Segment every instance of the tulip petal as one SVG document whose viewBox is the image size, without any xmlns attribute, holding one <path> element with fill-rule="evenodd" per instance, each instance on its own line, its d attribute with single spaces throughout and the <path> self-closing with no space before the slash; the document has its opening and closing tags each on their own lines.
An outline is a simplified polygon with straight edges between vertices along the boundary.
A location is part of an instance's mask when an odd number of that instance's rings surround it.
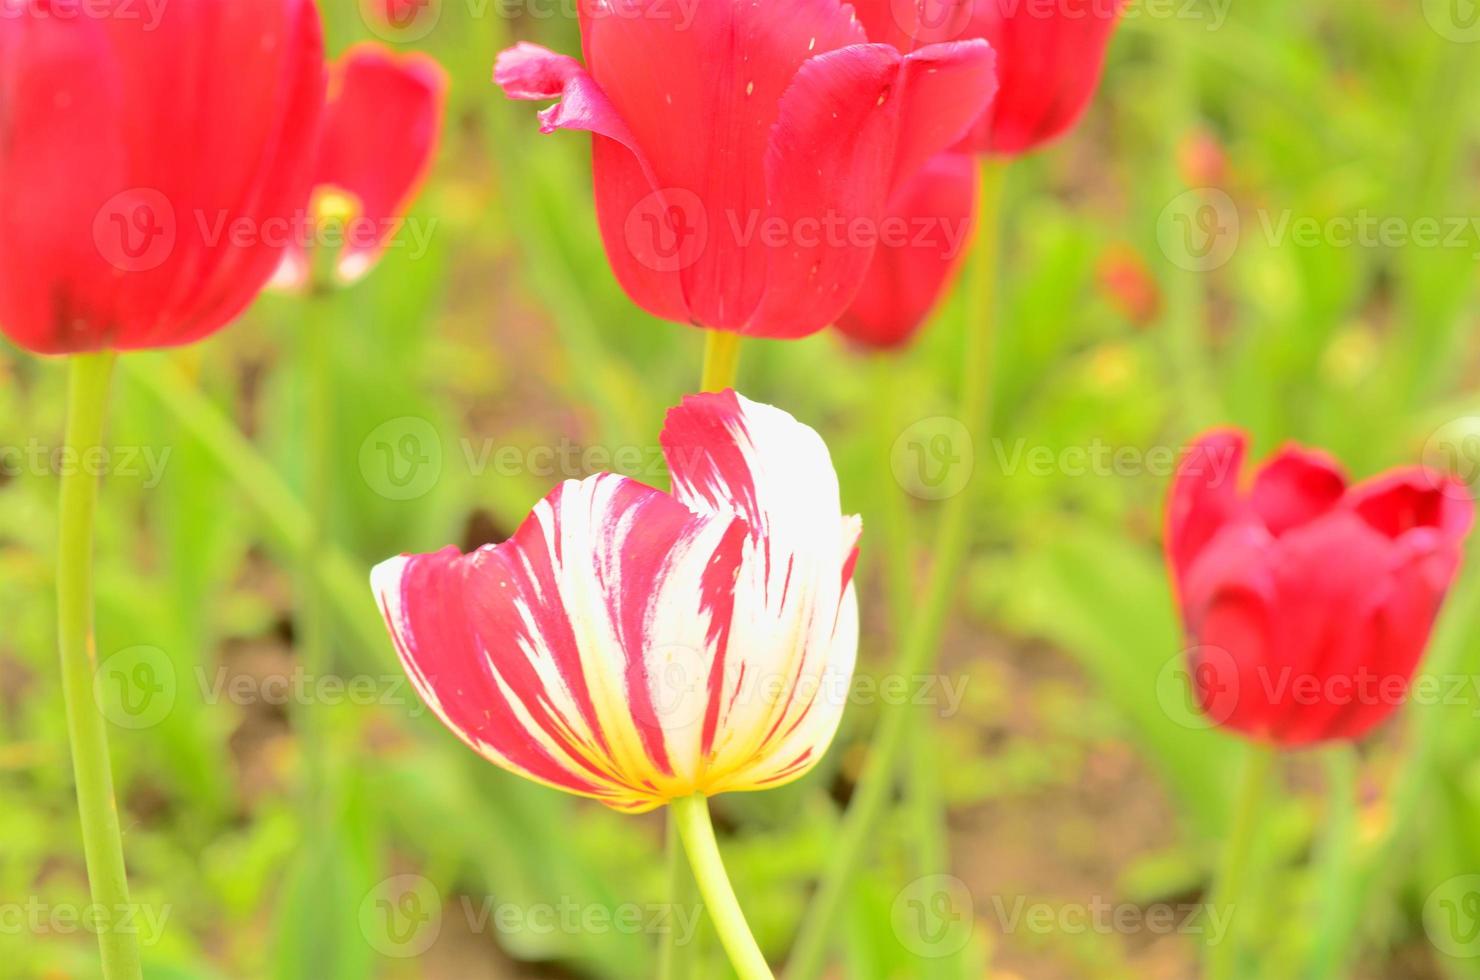
<svg viewBox="0 0 1480 980">
<path fill-rule="evenodd" d="M 307 195 L 311 149 L 323 99 L 322 45 L 317 10 L 309 0 L 218 1 L 163 5 L 147 17 L 57 18 L 21 11 L 0 18 L 0 312 L 0 323 L 17 342 L 43 353 L 167 346 L 191 342 L 221 327 L 245 307 L 273 273 L 292 234 L 292 217 Z"/>
<path fill-rule="evenodd" d="M 965 253 L 964 244 L 970 240 L 976 196 L 975 164 L 971 157 L 947 152 L 936 157 L 922 171 L 895 194 L 883 224 L 886 233 L 897 227 L 904 237 L 897 241 L 880 240 L 863 286 L 847 312 L 837 321 L 837 328 L 853 340 L 871 347 L 886 349 L 900 347 L 912 338 L 945 292 Z"/>
<path fill-rule="evenodd" d="M 360 205 L 355 227 L 369 228 L 372 234 L 353 234 L 339 255 L 340 271 L 346 281 L 353 281 L 366 271 L 396 231 L 397 222 L 429 172 L 440 137 L 448 79 L 445 70 L 432 58 L 415 54 L 402 58 L 379 45 L 364 43 L 351 48 L 336 66 L 334 91 L 320 140 L 315 183 L 350 192 Z"/>
<path fill-rule="evenodd" d="M 717 328 L 742 329 L 749 323 L 767 287 L 767 250 L 755 245 L 756 224 L 768 218 L 768 183 L 761 162 L 783 111 L 781 99 L 807 59 L 865 39 L 849 7 L 835 0 L 770 0 L 766 3 L 698 3 L 683 11 L 664 0 L 608 0 L 583 11 L 582 30 L 588 68 L 634 136 L 652 169 L 650 192 L 675 192 L 683 229 L 700 229 L 704 245 L 671 264 L 687 300 L 689 321 Z M 622 230 L 640 199 L 610 196 L 603 160 L 597 160 L 596 174 L 604 227 Z M 633 247 L 619 237 L 615 244 Z"/>
<path fill-rule="evenodd" d="M 1247 438 L 1238 430 L 1226 429 L 1211 432 L 1199 438 L 1192 446 L 1179 465 L 1168 500 L 1165 541 L 1168 562 L 1173 571 L 1174 584 L 1184 589 L 1191 565 L 1216 534 L 1243 506 L 1239 490 L 1239 476 L 1247 448 Z"/>
<path fill-rule="evenodd" d="M 746 528 L 732 516 L 696 515 L 669 496 L 623 478 L 605 475 L 562 486 L 544 500 L 510 541 L 461 558 L 454 553 L 395 559 L 377 568 L 373 581 L 403 663 L 427 703 L 462 740 L 501 767 L 621 809 L 641 811 L 691 790 L 701 765 L 696 749 L 707 692 L 690 684 L 692 665 L 724 658 L 723 595 L 736 575 Z"/>
<path fill-rule="evenodd" d="M 707 783 L 713 792 L 779 784 L 810 770 L 835 733 L 845 702 L 857 650 L 857 606 L 851 579 L 861 525 L 856 517 L 840 518 L 838 483 L 819 435 L 778 409 L 755 403 L 731 392 L 691 396 L 669 413 L 661 441 L 673 478 L 675 496 L 698 513 L 738 516 L 750 531 L 744 560 L 736 573 L 728 647 L 746 656 L 715 661 L 709 687 L 711 698 L 704 730 L 704 751 L 713 757 Z"/>
<path fill-rule="evenodd" d="M 1409 468 L 1385 474 L 1351 489 L 1350 504 L 1376 531 L 1396 540 L 1416 529 L 1429 529 L 1449 541 L 1458 541 L 1470 532 L 1475 520 L 1475 503 L 1464 486 L 1452 478 L 1429 470 Z"/>
<path fill-rule="evenodd" d="M 901 122 L 897 143 L 895 166 L 889 187 L 896 190 L 916 175 L 926 162 L 957 143 L 991 104 L 997 91 L 997 55 L 984 40 L 975 39 L 927 46 L 905 57 L 900 84 L 902 95 L 898 110 Z"/>
<path fill-rule="evenodd" d="M 1272 534 L 1278 537 L 1295 528 L 1308 523 L 1335 507 L 1346 492 L 1347 482 L 1341 467 L 1327 454 L 1289 445 L 1261 466 L 1256 475 L 1250 495 L 1251 506 Z"/>
<path fill-rule="evenodd" d="M 685 234 L 690 221 L 700 221 L 687 197 L 677 196 L 659 181 L 631 129 L 597 82 L 573 59 L 523 41 L 498 56 L 494 78 L 511 98 L 530 100 L 561 99 L 559 104 L 541 113 L 541 130 L 547 134 L 563 128 L 593 133 L 593 160 L 598 218 L 606 250 L 619 283 L 637 304 L 657 317 L 682 322 L 692 319 L 679 272 L 685 263 L 682 238 L 673 252 L 667 251 L 668 236 Z"/>
</svg>

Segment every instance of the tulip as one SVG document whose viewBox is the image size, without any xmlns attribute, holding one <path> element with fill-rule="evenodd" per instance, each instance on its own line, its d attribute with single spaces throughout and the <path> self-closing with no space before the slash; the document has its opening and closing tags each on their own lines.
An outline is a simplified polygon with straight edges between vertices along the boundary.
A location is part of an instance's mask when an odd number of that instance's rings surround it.
<svg viewBox="0 0 1480 980">
<path fill-rule="evenodd" d="M 314 179 L 317 189 L 313 211 L 319 218 L 339 217 L 344 223 L 343 245 L 338 251 L 332 274 L 343 284 L 354 282 L 370 270 L 396 232 L 405 213 L 427 176 L 440 140 L 448 81 L 446 72 L 434 59 L 417 53 L 401 57 L 379 44 L 363 43 L 350 48 L 330 70 L 330 96 L 319 141 Z M 288 249 L 274 284 L 294 288 L 309 285 L 312 261 L 303 241 Z"/>
<path fill-rule="evenodd" d="M 276 269 L 287 243 L 294 213 L 306 195 L 325 86 L 319 19 L 311 0 L 180 0 L 149 14 L 131 4 L 107 16 L 63 16 L 51 3 L 0 12 L 0 329 L 16 344 L 42 354 L 164 347 L 200 340 L 228 323 L 248 305 Z"/>
<path fill-rule="evenodd" d="M 918 45 L 968 38 L 985 38 L 997 53 L 1000 89 L 990 108 L 975 122 L 958 150 L 1011 158 L 1031 152 L 1067 132 L 1084 113 L 1100 79 L 1108 44 L 1125 0 L 855 0 L 854 4 L 871 37 L 885 37 L 904 51 Z"/>
<path fill-rule="evenodd" d="M 899 189 L 892 198 L 882 228 L 884 232 L 863 286 L 851 307 L 837 322 L 837 328 L 857 343 L 882 350 L 904 346 L 921 327 L 959 267 L 971 231 L 976 194 L 975 166 L 970 156 L 945 152 L 935 158 L 917 175 Z"/>
<path fill-rule="evenodd" d="M 1324 454 L 1289 446 L 1259 468 L 1246 489 L 1238 482 L 1248 440 L 1237 431 L 1218 431 L 1202 438 L 1180 466 L 1168 504 L 1166 554 L 1192 648 L 1189 667 L 1200 708 L 1211 721 L 1275 747 L 1292 748 L 1329 740 L 1361 738 L 1397 710 L 1420 660 L 1437 614 L 1460 566 L 1462 544 L 1474 520 L 1474 504 L 1459 482 L 1421 468 L 1397 469 L 1352 487 L 1336 463 Z"/>
<path fill-rule="evenodd" d="M 837 730 L 852 673 L 858 637 L 857 605 L 851 581 L 861 524 L 840 512 L 838 484 L 826 449 L 817 434 L 781 411 L 728 392 L 691 396 L 670 413 L 660 441 L 674 480 L 671 495 L 610 473 L 566 483 L 547 496 L 509 541 L 462 556 L 455 550 L 392 559 L 374 569 L 373 586 L 403 664 L 424 700 L 461 740 L 501 768 L 624 811 L 642 812 L 685 797 L 777 787 L 802 776 L 819 761 Z"/>
<path fill-rule="evenodd" d="M 662 0 L 583 0 L 580 16 L 586 64 L 524 43 L 500 55 L 494 78 L 513 99 L 562 101 L 541 114 L 544 132 L 574 128 L 593 132 L 596 206 L 606 248 L 617 277 L 634 302 L 661 318 L 750 335 L 786 338 L 808 335 L 834 322 L 850 305 L 868 270 L 886 203 L 932 156 L 958 140 L 989 103 L 995 87 L 992 50 L 981 40 L 927 46 L 908 54 L 869 41 L 850 7 L 839 0 L 795 0 L 766 4 L 737 0 L 712 0 L 683 13 Z"/>
</svg>

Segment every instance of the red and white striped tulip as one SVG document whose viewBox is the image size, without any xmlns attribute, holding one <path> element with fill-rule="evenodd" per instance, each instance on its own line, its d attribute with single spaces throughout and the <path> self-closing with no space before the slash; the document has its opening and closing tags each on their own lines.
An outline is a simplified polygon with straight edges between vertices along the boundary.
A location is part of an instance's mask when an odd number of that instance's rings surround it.
<svg viewBox="0 0 1480 980">
<path fill-rule="evenodd" d="M 461 740 L 503 769 L 624 811 L 643 812 L 686 796 L 778 787 L 807 773 L 825 752 L 839 724 L 855 661 L 859 625 L 852 575 L 862 523 L 841 511 L 837 478 L 821 438 L 787 414 L 729 392 L 691 396 L 670 413 L 660 441 L 674 480 L 671 495 L 611 473 L 563 484 L 542 501 L 511 539 L 464 556 L 452 547 L 436 554 L 394 558 L 375 568 L 372 583 L 403 664 L 424 700 Z"/>
<path fill-rule="evenodd" d="M 431 57 L 415 53 L 403 56 L 380 44 L 366 42 L 351 47 L 331 68 L 328 106 L 319 140 L 314 177 L 317 195 L 339 195 L 347 198 L 348 209 L 336 216 L 344 221 L 343 243 L 334 260 L 334 278 L 350 284 L 367 274 L 393 237 L 402 218 L 419 191 L 433 162 L 442 132 L 448 81 L 447 72 Z M 313 272 L 306 242 L 295 242 L 286 255 L 273 284 L 285 288 L 306 288 Z"/>
</svg>

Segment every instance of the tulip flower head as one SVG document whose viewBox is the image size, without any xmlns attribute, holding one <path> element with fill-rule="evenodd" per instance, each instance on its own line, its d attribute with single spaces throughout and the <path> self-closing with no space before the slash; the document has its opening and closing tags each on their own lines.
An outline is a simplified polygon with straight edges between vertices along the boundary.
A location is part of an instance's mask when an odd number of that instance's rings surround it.
<svg viewBox="0 0 1480 980">
<path fill-rule="evenodd" d="M 494 77 L 511 98 L 562 101 L 541 114 L 544 131 L 572 129 L 591 131 L 597 212 L 608 256 L 620 283 L 638 305 L 661 318 L 757 336 L 801 337 L 829 325 L 848 308 L 868 272 L 886 203 L 930 158 L 958 140 L 989 103 L 995 89 L 993 52 L 981 39 L 927 46 L 905 55 L 889 44 L 871 43 L 849 5 L 837 0 L 708 0 L 685 11 L 661 0 L 582 0 L 579 10 L 586 64 L 525 43 L 501 54 Z"/>
<path fill-rule="evenodd" d="M 433 59 L 422 54 L 399 55 L 379 44 L 363 43 L 350 48 L 332 67 L 327 108 L 318 146 L 314 179 L 317 188 L 311 208 L 316 225 L 338 250 L 333 259 L 332 277 L 347 285 L 366 275 L 395 235 L 406 212 L 424 182 L 440 142 L 448 83 L 446 71 Z M 306 286 L 312 276 L 313 257 L 301 241 L 288 250 L 274 284 L 297 289 Z"/>
<path fill-rule="evenodd" d="M 173 346 L 198 340 L 230 322 L 250 303 L 280 262 L 294 213 L 306 197 L 325 88 L 320 22 L 312 0 L 178 0 L 126 17 L 59 13 L 47 2 L 0 0 L 0 330 L 24 349 L 47 354 Z"/>
<path fill-rule="evenodd" d="M 985 39 L 997 53 L 1000 88 L 989 109 L 979 117 L 957 150 L 1010 157 L 1029 153 L 1066 133 L 1083 115 L 1098 85 L 1109 41 L 1124 5 L 1124 0 L 855 0 L 854 5 L 872 37 L 885 38 L 904 51 L 919 45 L 972 38 Z"/>
<path fill-rule="evenodd" d="M 939 155 L 896 192 L 889 205 L 880 242 L 864 284 L 849 310 L 838 321 L 836 327 L 856 343 L 872 348 L 891 349 L 905 345 L 925 322 L 959 267 L 971 236 L 977 189 L 975 161 L 970 157 L 956 152 Z"/>
<path fill-rule="evenodd" d="M 1359 739 L 1392 714 L 1404 699 L 1439 610 L 1459 568 L 1463 543 L 1474 521 L 1474 505 L 1461 483 L 1421 468 L 1395 470 L 1353 487 L 1327 455 L 1289 446 L 1258 469 L 1247 489 L 1238 483 L 1248 440 L 1239 432 L 1219 430 L 1202 438 L 1180 466 L 1169 499 L 1166 544 L 1168 562 L 1193 650 L 1189 667 L 1199 705 L 1212 722 L 1285 749 L 1335 739 Z"/>
<path fill-rule="evenodd" d="M 691 396 L 670 413 L 661 441 L 674 480 L 672 495 L 611 474 L 565 483 L 545 499 L 509 541 L 463 556 L 455 550 L 393 559 L 375 568 L 373 585 L 403 664 L 423 698 L 456 736 L 495 764 L 529 778 L 633 813 L 652 809 L 680 797 L 776 787 L 799 777 L 816 765 L 837 730 L 854 665 L 858 635 L 857 606 L 851 581 L 861 524 L 840 511 L 838 485 L 826 448 L 816 433 L 777 409 L 728 393 Z"/>
</svg>

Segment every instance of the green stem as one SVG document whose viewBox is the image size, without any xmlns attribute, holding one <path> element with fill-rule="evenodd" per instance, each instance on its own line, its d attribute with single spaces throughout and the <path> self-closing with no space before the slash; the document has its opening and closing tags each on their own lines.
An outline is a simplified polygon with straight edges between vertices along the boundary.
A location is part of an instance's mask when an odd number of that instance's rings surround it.
<svg viewBox="0 0 1480 980">
<path fill-rule="evenodd" d="M 1228 980 L 1239 975 L 1239 944 L 1235 927 L 1243 910 L 1240 906 L 1248 896 L 1248 885 L 1251 878 L 1251 860 L 1261 814 L 1267 800 L 1276 752 L 1262 744 L 1249 747 L 1245 763 L 1245 769 L 1236 809 L 1209 904 L 1211 910 L 1226 915 L 1227 931 L 1220 937 L 1211 937 L 1207 952 L 1206 980 Z"/>
<path fill-rule="evenodd" d="M 112 917 L 124 915 L 131 905 L 111 769 L 106 722 L 93 700 L 96 659 L 94 628 L 93 570 L 94 528 L 98 494 L 98 476 L 78 464 L 65 470 L 61 478 L 59 547 L 57 576 L 58 630 L 62 680 L 85 857 L 92 902 Z M 101 445 L 110 379 L 116 356 L 110 352 L 74 356 L 71 360 L 65 444 L 75 460 L 83 460 Z M 129 930 L 100 927 L 98 937 L 105 980 L 138 980 L 142 975 L 136 935 Z"/>
<path fill-rule="evenodd" d="M 913 715 L 910 705 L 885 705 L 862 773 L 816 895 L 801 926 L 787 974 L 794 980 L 809 980 L 819 975 L 824 965 L 833 928 L 853 876 L 876 832 L 899 769 Z M 959 415 L 982 451 L 991 428 L 990 383 L 994 368 L 1001 204 L 1005 164 L 987 159 L 982 165 L 982 189 L 967 316 L 963 324 L 964 346 Z M 967 488 L 945 501 L 932 552 L 934 559 L 922 599 L 892 669 L 897 677 L 916 678 L 931 668 L 966 556 L 972 495 Z"/>
<path fill-rule="evenodd" d="M 700 390 L 704 392 L 717 392 L 733 387 L 737 375 L 741 336 L 735 333 L 719 330 L 708 330 L 706 334 L 706 341 Z"/>
<path fill-rule="evenodd" d="M 1328 748 L 1325 760 L 1328 786 L 1326 827 L 1318 859 L 1317 924 L 1309 968 L 1302 974 L 1309 980 L 1325 980 L 1339 973 L 1345 953 L 1342 925 L 1349 916 L 1347 908 L 1353 897 L 1351 887 L 1357 864 L 1353 855 L 1356 834 L 1358 758 L 1354 746 L 1344 743 Z"/>
<path fill-rule="evenodd" d="M 317 288 L 307 302 L 308 316 L 299 337 L 304 398 L 304 484 L 309 518 L 307 554 L 299 556 L 298 643 L 299 664 L 310 684 L 318 684 L 331 668 L 330 633 L 327 595 L 316 567 L 318 556 L 326 552 L 331 543 L 328 527 L 330 516 L 331 457 L 333 444 L 332 330 L 334 319 L 332 273 L 317 269 Z M 317 839 L 317 831 L 326 827 L 329 780 L 326 718 L 313 704 L 298 705 L 296 716 L 303 767 L 302 803 L 311 842 Z"/>
<path fill-rule="evenodd" d="M 670 927 L 663 939 L 659 953 L 659 980 L 680 980 L 692 974 L 691 954 L 696 936 L 690 936 L 687 945 L 681 943 L 679 931 L 673 924 L 680 921 L 677 912 L 688 909 L 695 904 L 695 882 L 686 862 L 676 816 L 670 812 L 666 825 L 667 898 L 670 912 L 668 919 Z"/>
<path fill-rule="evenodd" d="M 723 946 L 740 980 L 768 979 L 773 975 L 749 927 L 724 867 L 710 818 L 707 800 L 701 793 L 672 801 L 670 817 L 675 824 L 702 896 Z"/>
</svg>

